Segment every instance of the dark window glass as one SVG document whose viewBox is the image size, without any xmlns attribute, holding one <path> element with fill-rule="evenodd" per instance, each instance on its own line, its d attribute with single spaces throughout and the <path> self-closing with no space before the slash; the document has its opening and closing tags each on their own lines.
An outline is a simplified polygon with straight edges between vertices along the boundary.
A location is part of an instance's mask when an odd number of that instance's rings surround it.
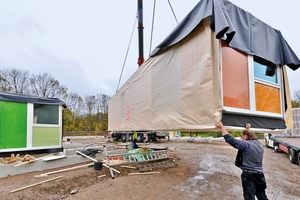
<svg viewBox="0 0 300 200">
<path fill-rule="evenodd" d="M 58 106 L 50 105 L 34 104 L 34 123 L 37 124 L 59 124 L 59 108 Z"/>
</svg>

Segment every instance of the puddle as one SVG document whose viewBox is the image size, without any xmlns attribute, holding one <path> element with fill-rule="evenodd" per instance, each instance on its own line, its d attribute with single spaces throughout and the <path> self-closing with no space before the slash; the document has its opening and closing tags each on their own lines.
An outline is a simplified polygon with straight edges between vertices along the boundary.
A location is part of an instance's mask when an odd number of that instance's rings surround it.
<svg viewBox="0 0 300 200">
<path fill-rule="evenodd" d="M 206 197 L 210 195 L 211 199 L 216 199 L 221 198 L 216 196 L 220 193 L 217 192 L 213 192 L 221 189 L 222 185 L 211 180 L 217 177 L 214 177 L 216 174 L 219 178 L 221 173 L 221 175 L 230 172 L 234 176 L 240 176 L 240 172 L 238 168 L 234 166 L 234 163 L 232 163 L 232 159 L 229 159 L 227 156 L 223 155 L 206 154 L 206 155 L 201 156 L 194 162 L 198 162 L 200 169 L 194 177 L 190 178 L 184 183 L 176 187 L 179 190 L 184 191 L 188 193 L 191 199 L 199 199 L 202 195 L 202 197 Z M 233 193 L 237 193 L 241 191 L 241 187 L 235 186 L 233 185 L 231 189 L 230 189 Z"/>
</svg>

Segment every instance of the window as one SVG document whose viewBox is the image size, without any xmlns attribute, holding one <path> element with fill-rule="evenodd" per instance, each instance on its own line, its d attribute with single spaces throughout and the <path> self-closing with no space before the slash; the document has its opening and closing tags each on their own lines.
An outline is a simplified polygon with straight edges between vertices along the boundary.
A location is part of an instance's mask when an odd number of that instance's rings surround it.
<svg viewBox="0 0 300 200">
<path fill-rule="evenodd" d="M 276 69 L 276 67 L 270 67 L 267 66 L 254 61 L 254 72 L 255 78 L 261 80 L 272 83 L 278 83 Z M 275 72 L 271 74 L 273 75 L 266 75 L 266 72 L 269 67 L 269 71 L 270 70 L 274 71 Z"/>
<path fill-rule="evenodd" d="M 53 105 L 52 105 L 34 104 L 34 124 L 53 124 L 58 125 L 59 123 L 59 106 Z"/>
<path fill-rule="evenodd" d="M 256 110 L 259 111 L 275 113 L 281 113 L 280 98 L 280 89 L 278 88 L 263 84 L 264 83 L 255 82 L 255 90 Z"/>
<path fill-rule="evenodd" d="M 247 55 L 234 50 L 227 45 L 222 43 L 223 49 L 222 47 L 223 69 L 223 83 L 224 105 L 231 107 L 245 109 L 250 109 L 249 86 L 249 81 L 248 70 L 247 66 L 248 60 Z"/>
<path fill-rule="evenodd" d="M 225 111 L 232 112 L 260 115 L 265 115 L 282 117 L 282 104 L 280 79 L 281 75 L 280 67 L 276 66 L 269 62 L 254 56 L 250 56 L 233 49 L 226 44 L 226 42 L 222 41 L 222 66 L 223 88 L 223 102 Z"/>
<path fill-rule="evenodd" d="M 268 112 L 272 113 L 276 113 L 280 114 L 281 113 L 280 86 L 278 83 L 278 76 L 277 67 L 257 62 L 256 60 L 259 60 L 254 57 L 253 65 L 254 67 L 255 89 L 255 93 L 256 111 Z M 251 59 L 252 57 L 248 58 Z"/>
</svg>

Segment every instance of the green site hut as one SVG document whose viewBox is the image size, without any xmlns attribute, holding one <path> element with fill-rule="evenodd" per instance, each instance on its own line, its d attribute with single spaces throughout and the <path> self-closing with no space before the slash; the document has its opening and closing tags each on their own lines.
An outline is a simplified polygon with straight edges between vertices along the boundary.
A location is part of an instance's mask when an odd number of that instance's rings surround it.
<svg viewBox="0 0 300 200">
<path fill-rule="evenodd" d="M 0 92 L 0 154 L 20 153 L 21 152 L 25 153 L 44 152 L 53 152 L 62 151 L 62 133 L 63 129 L 62 124 L 62 112 L 64 107 L 66 107 L 64 101 L 56 98 L 50 98 L 11 93 Z"/>
</svg>

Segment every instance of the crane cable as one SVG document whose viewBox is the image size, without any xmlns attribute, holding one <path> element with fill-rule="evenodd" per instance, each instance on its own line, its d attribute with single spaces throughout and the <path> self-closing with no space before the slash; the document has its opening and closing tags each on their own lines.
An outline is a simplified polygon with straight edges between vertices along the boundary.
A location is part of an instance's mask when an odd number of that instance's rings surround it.
<svg viewBox="0 0 300 200">
<path fill-rule="evenodd" d="M 138 17 L 138 14 L 136 14 L 135 20 L 131 35 L 128 47 L 126 53 L 122 68 L 118 83 L 116 91 L 116 93 L 119 89 L 120 82 L 122 77 L 125 65 L 127 58 L 131 43 L 133 36 L 134 31 L 135 29 Z"/>
<path fill-rule="evenodd" d="M 170 2 L 170 0 L 168 0 L 169 5 L 172 11 L 174 17 L 178 25 L 178 20 L 177 19 L 174 11 Z"/>
<path fill-rule="evenodd" d="M 124 69 L 128 54 L 131 43 L 133 36 L 133 35 L 136 25 L 138 17 L 138 13 L 137 12 L 134 24 L 131 35 L 128 47 L 126 53 L 122 68 L 119 79 L 116 91 L 116 93 L 119 89 L 119 87 L 123 73 Z M 153 10 L 152 21 L 151 33 L 150 40 L 150 44 L 149 57 L 152 50 L 152 48 L 153 33 L 154 25 L 155 14 L 156 4 L 156 0 L 154 0 Z M 170 7 L 174 17 L 178 25 L 178 21 L 172 6 L 170 0 L 168 0 L 168 3 Z"/>
<path fill-rule="evenodd" d="M 155 17 L 156 1 L 157 0 L 154 0 L 153 10 L 152 21 L 151 33 L 150 40 L 149 56 L 150 57 L 152 49 L 153 33 L 154 25 Z M 178 21 L 172 6 L 170 0 L 168 0 L 168 3 L 170 7 L 174 17 L 178 25 Z"/>
</svg>

